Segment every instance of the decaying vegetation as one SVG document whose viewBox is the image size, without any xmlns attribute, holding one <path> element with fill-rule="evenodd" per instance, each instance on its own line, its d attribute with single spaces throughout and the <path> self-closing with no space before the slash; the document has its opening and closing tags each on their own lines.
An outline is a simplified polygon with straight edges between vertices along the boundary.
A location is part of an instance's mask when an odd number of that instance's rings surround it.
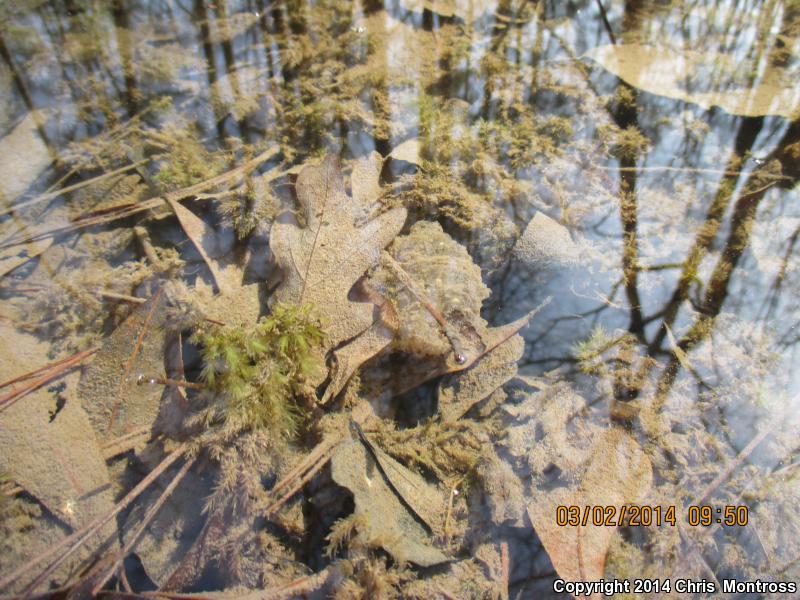
<svg viewBox="0 0 800 600">
<path fill-rule="evenodd" d="M 581 17 L 547 2 L 321 2 L 116 2 L 31 0 L 0 7 L 0 82 L 10 92 L 2 103 L 0 243 L 0 594 L 27 597 L 179 597 L 198 592 L 205 598 L 497 598 L 545 596 L 553 578 L 793 579 L 798 576 L 797 398 L 786 370 L 797 342 L 797 191 L 800 133 L 797 92 L 798 3 L 771 2 L 752 23 L 734 23 L 734 9 L 657 3 L 658 33 L 638 3 L 587 3 Z M 625 505 L 675 506 L 677 525 L 557 526 L 556 507 Z M 688 527 L 685 508 L 691 504 L 747 505 L 748 527 Z M 678 33 L 686 23 L 702 30 L 691 53 Z M 726 42 L 728 35 L 755 42 L 737 53 Z"/>
</svg>

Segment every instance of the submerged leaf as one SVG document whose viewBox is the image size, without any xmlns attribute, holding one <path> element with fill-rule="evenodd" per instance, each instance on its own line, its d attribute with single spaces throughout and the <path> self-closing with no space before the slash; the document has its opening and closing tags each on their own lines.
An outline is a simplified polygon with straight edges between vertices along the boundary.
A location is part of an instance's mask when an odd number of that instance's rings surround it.
<svg viewBox="0 0 800 600">
<path fill-rule="evenodd" d="M 26 395 L 0 412 L 0 472 L 9 473 L 16 482 L 40 501 L 54 514 L 73 527 L 87 521 L 87 517 L 96 516 L 98 500 L 91 500 L 95 494 L 103 498 L 101 505 L 110 506 L 110 485 L 104 459 L 84 412 L 74 397 L 75 376 L 68 378 L 68 386 L 59 401 L 53 393 L 41 388 Z M 3 325 L 0 367 L 0 378 L 4 381 L 18 374 L 18 365 L 45 364 L 47 355 L 44 345 L 32 336 L 23 334 Z M 59 411 L 59 402 L 64 406 Z"/>
<path fill-rule="evenodd" d="M 144 378 L 165 378 L 164 360 L 166 333 L 165 328 L 165 295 L 159 291 L 152 298 L 142 305 L 106 339 L 91 364 L 87 367 L 80 380 L 79 391 L 81 401 L 97 434 L 102 438 L 124 435 L 134 430 L 152 427 L 158 416 L 163 387 L 148 384 Z"/>
<path fill-rule="evenodd" d="M 113 493 L 105 461 L 89 422 L 75 395 L 76 376 L 66 378 L 66 390 L 57 394 L 42 388 L 29 393 L 0 412 L 0 473 L 7 475 L 50 512 L 42 514 L 37 505 L 35 518 L 18 531 L 9 533 L 0 561 L 6 574 L 44 552 L 71 530 L 77 530 L 108 511 L 113 506 Z M 20 375 L 20 371 L 45 364 L 47 360 L 47 347 L 33 337 L 5 325 L 0 328 L 3 342 L 0 346 L 0 380 L 5 381 Z M 115 529 L 112 523 L 101 529 L 77 555 L 77 560 L 68 561 L 44 582 L 43 587 L 64 584 L 78 564 L 101 546 L 112 543 Z M 19 584 L 23 586 L 30 582 L 24 578 Z M 24 499 L 13 500 L 25 504 Z"/>
<path fill-rule="evenodd" d="M 363 525 L 358 536 L 370 545 L 381 546 L 399 562 L 410 562 L 422 566 L 432 566 L 450 560 L 445 554 L 431 545 L 431 540 L 423 527 L 389 484 L 367 447 L 358 440 L 341 444 L 332 459 L 332 476 L 335 482 L 349 489 L 354 495 L 356 514 Z M 413 498 L 413 492 L 417 485 L 429 485 L 386 455 L 387 461 L 392 461 L 391 473 L 393 481 L 405 479 L 411 483 L 407 484 L 411 490 L 405 493 L 418 503 L 429 495 Z M 435 504 L 446 510 L 446 503 L 442 497 Z M 436 511 L 436 505 L 429 508 Z"/>
<path fill-rule="evenodd" d="M 23 194 L 44 170 L 49 166 L 53 159 L 45 143 L 41 138 L 37 124 L 42 118 L 41 113 L 29 113 L 10 133 L 0 139 L 0 155 L 3 159 L 0 163 L 0 203 L 3 208 L 7 207 L 18 197 Z"/>
<path fill-rule="evenodd" d="M 707 110 L 716 105 L 733 115 L 752 116 L 775 115 L 794 120 L 800 113 L 800 90 L 793 78 L 789 78 L 778 67 L 767 67 L 757 83 L 746 81 L 736 81 L 736 70 L 741 68 L 741 61 L 727 55 L 714 56 L 689 50 L 679 52 L 666 48 L 635 44 L 599 46 L 582 55 L 591 59 L 632 86 L 653 94 L 696 104 Z M 712 75 L 730 80 L 721 82 L 713 89 L 708 89 L 709 69 Z M 687 86 L 685 82 L 695 80 L 697 85 Z"/>
<path fill-rule="evenodd" d="M 517 242 L 514 251 L 515 255 L 524 262 L 530 264 L 539 262 L 569 264 L 577 262 L 579 255 L 579 251 L 576 245 L 572 240 L 567 229 L 562 225 L 538 211 Z"/>
<path fill-rule="evenodd" d="M 174 212 L 182 228 L 195 247 L 210 270 L 219 290 L 224 293 L 229 289 L 221 274 L 220 266 L 213 257 L 217 252 L 218 242 L 216 233 L 208 224 L 178 202 L 167 196 L 167 200 Z"/>
<path fill-rule="evenodd" d="M 438 393 L 439 409 L 442 420 L 446 422 L 459 419 L 475 405 L 486 398 L 516 375 L 517 371 L 517 362 L 523 355 L 525 345 L 523 337 L 516 334 L 489 352 L 479 361 L 468 369 L 445 377 L 439 385 Z"/>
<path fill-rule="evenodd" d="M 133 548 L 141 560 L 147 576 L 159 585 L 165 584 L 171 574 L 182 560 L 203 528 L 206 518 L 203 514 L 203 502 L 212 490 L 209 474 L 198 474 L 196 468 L 189 471 L 158 511 Z M 148 489 L 125 520 L 123 542 L 128 542 L 131 535 L 138 527 L 150 506 L 154 504 L 178 471 L 178 467 L 174 466 Z"/>
<path fill-rule="evenodd" d="M 552 562 L 560 577 L 566 580 L 594 581 L 602 578 L 605 568 L 605 561 L 609 546 L 616 533 L 616 527 L 593 525 L 591 515 L 586 525 L 566 526 L 557 526 L 556 511 L 558 506 L 575 506 L 581 508 L 595 506 L 619 506 L 639 503 L 643 501 L 652 484 L 652 469 L 649 459 L 634 439 L 621 429 L 612 428 L 600 435 L 591 452 L 591 457 L 579 485 L 547 491 L 537 491 L 528 506 L 528 515 Z"/>
<path fill-rule="evenodd" d="M 325 325 L 329 350 L 364 333 L 373 325 L 373 302 L 357 302 L 350 299 L 349 294 L 354 285 L 379 259 L 381 250 L 390 243 L 399 232 L 407 218 L 405 208 L 395 208 L 361 224 L 357 221 L 371 212 L 382 160 L 376 152 L 356 165 L 352 179 L 352 197 L 346 194 L 338 160 L 331 155 L 320 165 L 306 166 L 299 175 L 296 186 L 297 195 L 305 218 L 305 226 L 300 225 L 293 214 L 285 213 L 273 225 L 269 244 L 286 277 L 270 301 L 274 304 L 281 302 L 314 304 Z"/>
</svg>

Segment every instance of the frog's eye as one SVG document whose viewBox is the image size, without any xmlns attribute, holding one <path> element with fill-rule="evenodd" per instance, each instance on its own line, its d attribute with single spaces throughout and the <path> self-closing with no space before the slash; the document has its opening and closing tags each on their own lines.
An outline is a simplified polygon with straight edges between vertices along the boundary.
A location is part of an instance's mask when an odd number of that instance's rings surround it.
<svg viewBox="0 0 800 600">
<path fill-rule="evenodd" d="M 467 359 L 466 355 L 465 355 L 461 353 L 456 353 L 454 357 L 457 364 L 463 364 L 465 363 Z"/>
</svg>

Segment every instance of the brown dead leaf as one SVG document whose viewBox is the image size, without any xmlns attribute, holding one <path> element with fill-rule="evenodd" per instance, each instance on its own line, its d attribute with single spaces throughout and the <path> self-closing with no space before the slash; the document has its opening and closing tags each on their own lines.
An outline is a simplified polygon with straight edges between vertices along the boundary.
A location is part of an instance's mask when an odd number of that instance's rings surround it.
<svg viewBox="0 0 800 600">
<path fill-rule="evenodd" d="M 360 440 L 342 443 L 332 458 L 331 473 L 335 482 L 350 490 L 354 495 L 356 513 L 364 524 L 358 534 L 368 545 L 380 545 L 400 563 L 409 562 L 422 566 L 432 566 L 450 560 L 445 554 L 431 545 L 430 537 L 417 519 L 398 496 L 389 483 L 367 447 Z M 410 481 L 420 478 L 386 455 L 386 460 L 394 462 L 392 469 L 393 480 L 406 479 Z M 445 507 L 445 498 L 439 498 L 440 506 Z"/>
<path fill-rule="evenodd" d="M 748 64 L 730 54 L 713 54 L 691 50 L 676 51 L 669 48 L 635 44 L 613 44 L 593 48 L 582 56 L 594 61 L 632 86 L 653 94 L 696 104 L 707 110 L 716 105 L 732 115 L 751 116 L 778 115 L 790 120 L 796 119 L 800 111 L 800 92 L 796 83 L 787 70 L 769 65 L 760 76 L 757 85 L 752 85 L 749 80 Z M 700 85 L 687 87 L 686 81 L 697 80 Z M 748 74 L 747 78 L 742 81 L 742 73 Z"/>
<path fill-rule="evenodd" d="M 540 212 L 537 212 L 517 242 L 514 251 L 515 256 L 528 264 L 545 263 L 574 264 L 579 261 L 580 251 L 571 238 L 568 229 L 561 224 Z"/>
<path fill-rule="evenodd" d="M 389 155 L 392 159 L 407 162 L 416 165 L 420 165 L 420 144 L 418 138 L 413 138 L 406 140 L 395 147 Z"/>
<path fill-rule="evenodd" d="M 369 298 L 375 305 L 375 319 L 371 327 L 350 343 L 332 352 L 335 359 L 331 372 L 330 381 L 320 401 L 323 405 L 336 396 L 344 387 L 349 379 L 358 367 L 390 344 L 398 328 L 398 318 L 395 310 L 391 303 L 382 298 L 364 284 L 359 286 L 365 293 L 365 297 Z"/>
<path fill-rule="evenodd" d="M 30 393 L 0 412 L 0 472 L 9 473 L 17 484 L 33 495 L 51 511 L 69 525 L 74 527 L 87 520 L 84 511 L 89 510 L 94 516 L 95 500 L 84 506 L 96 493 L 110 501 L 110 484 L 103 457 L 85 414 L 74 396 L 75 375 L 67 377 L 67 387 L 63 395 L 64 407 L 56 412 L 57 405 L 56 394 L 41 388 Z M 47 345 L 32 337 L 3 324 L 0 369 L 0 379 L 11 379 L 23 367 L 39 366 L 47 362 Z"/>
<path fill-rule="evenodd" d="M 165 323 L 165 296 L 160 290 L 142 305 L 106 339 L 94 359 L 82 375 L 78 389 L 81 402 L 96 432 L 101 438 L 122 436 L 134 430 L 152 427 L 158 416 L 163 387 L 157 385 L 141 384 L 141 378 L 165 378 L 164 358 L 166 338 Z"/>
<path fill-rule="evenodd" d="M 296 191 L 306 225 L 301 226 L 293 213 L 284 213 L 273 225 L 270 238 L 270 247 L 285 275 L 284 280 L 272 297 L 271 302 L 312 303 L 326 324 L 327 343 L 326 352 L 345 342 L 350 342 L 368 330 L 374 323 L 374 303 L 352 301 L 349 296 L 354 285 L 379 259 L 381 250 L 389 244 L 399 232 L 406 220 L 406 209 L 395 208 L 361 224 L 358 220 L 371 212 L 382 160 L 376 152 L 357 163 L 351 179 L 353 195 L 347 196 L 339 163 L 336 157 L 329 155 L 321 165 L 307 165 L 298 176 Z"/>
<path fill-rule="evenodd" d="M 517 372 L 517 363 L 523 355 L 525 345 L 523 337 L 516 334 L 490 351 L 479 361 L 468 369 L 445 377 L 440 383 L 438 391 L 439 411 L 443 421 L 454 421 L 460 418 L 474 406 L 513 378 Z"/>
<path fill-rule="evenodd" d="M 167 195 L 166 199 L 174 212 L 181 227 L 195 247 L 210 270 L 220 293 L 226 293 L 228 289 L 220 272 L 220 267 L 213 257 L 217 253 L 218 243 L 216 232 L 208 224 L 178 202 Z"/>
<path fill-rule="evenodd" d="M 38 124 L 42 122 L 46 117 L 41 111 L 30 112 L 12 131 L 0 139 L 0 156 L 4 157 L 0 164 L 0 202 L 3 208 L 7 207 L 30 187 L 39 176 L 51 163 L 53 158 L 39 132 Z"/>
<path fill-rule="evenodd" d="M 9 573 L 47 550 L 49 546 L 58 542 L 71 529 L 78 530 L 112 508 L 113 492 L 105 462 L 88 419 L 75 396 L 76 374 L 63 379 L 67 389 L 57 394 L 42 388 L 33 391 L 0 412 L 0 473 L 6 474 L 49 511 L 13 534 L 9 550 L 0 560 L 4 573 Z M 47 362 L 47 345 L 6 325 L 0 325 L 0 379 L 6 381 Z M 110 543 L 115 533 L 114 524 L 108 524 L 72 559 L 60 568 L 45 582 L 46 586 L 63 584 L 77 566 L 102 544 Z M 19 581 L 10 591 L 21 591 L 37 572 Z M 64 406 L 58 411 L 58 395 Z"/>
<path fill-rule="evenodd" d="M 620 428 L 612 428 L 603 432 L 592 449 L 591 456 L 579 485 L 543 491 L 537 490 L 527 508 L 529 517 L 551 560 L 560 577 L 566 580 L 592 581 L 601 579 L 604 572 L 606 555 L 610 544 L 616 532 L 616 528 L 611 526 L 596 526 L 591 523 L 591 515 L 587 525 L 561 527 L 556 524 L 556 510 L 559 505 L 583 507 L 602 506 L 616 506 L 640 503 L 645 497 L 652 484 L 652 469 L 649 459 L 635 440 Z"/>
</svg>

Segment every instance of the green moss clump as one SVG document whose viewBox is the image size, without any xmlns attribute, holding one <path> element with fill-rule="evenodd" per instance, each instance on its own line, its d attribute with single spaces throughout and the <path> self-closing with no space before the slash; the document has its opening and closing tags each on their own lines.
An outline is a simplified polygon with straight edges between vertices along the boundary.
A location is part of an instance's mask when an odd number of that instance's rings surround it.
<svg viewBox="0 0 800 600">
<path fill-rule="evenodd" d="M 221 421 L 229 432 L 266 429 L 285 438 L 293 437 L 301 421 L 302 411 L 296 400 L 306 392 L 306 379 L 321 367 L 321 355 L 319 350 L 324 338 L 320 323 L 314 315 L 312 305 L 278 305 L 268 317 L 262 319 L 253 327 L 219 327 L 209 331 L 198 332 L 194 339 L 202 345 L 203 368 L 202 377 L 207 387 L 206 394 L 210 396 L 210 404 L 204 415 L 206 425 L 210 426 Z"/>
</svg>

